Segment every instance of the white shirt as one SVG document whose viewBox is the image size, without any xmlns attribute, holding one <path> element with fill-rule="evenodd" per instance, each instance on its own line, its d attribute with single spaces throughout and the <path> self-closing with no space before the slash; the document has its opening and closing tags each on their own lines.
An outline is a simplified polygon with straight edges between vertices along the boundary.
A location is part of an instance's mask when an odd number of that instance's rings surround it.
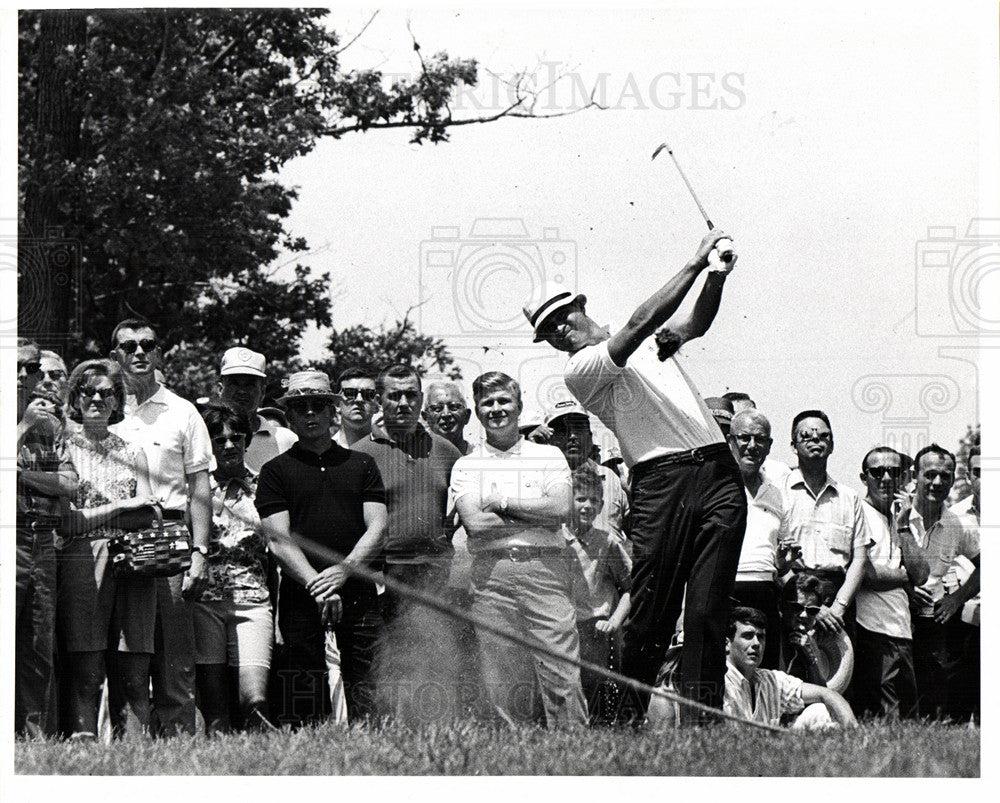
<svg viewBox="0 0 1000 803">
<path fill-rule="evenodd" d="M 944 507 L 937 522 L 927 529 L 918 511 L 913 507 L 909 512 L 908 525 L 923 556 L 927 560 L 930 572 L 927 582 L 921 587 L 937 601 L 944 597 L 946 580 L 957 587 L 958 583 L 954 563 L 957 556 L 962 555 L 971 560 L 979 555 L 980 548 L 978 531 L 964 526 L 959 516 Z M 933 616 L 933 606 L 918 606 L 916 615 L 923 617 Z"/>
<path fill-rule="evenodd" d="M 123 439 L 139 446 L 144 450 L 148 462 L 150 483 L 153 495 L 159 499 L 166 510 L 186 510 L 188 505 L 187 475 L 209 469 L 213 457 L 209 435 L 205 424 L 195 406 L 161 385 L 154 395 L 138 406 L 134 396 L 127 396 L 123 421 L 108 428 Z"/>
<path fill-rule="evenodd" d="M 900 587 L 887 590 L 875 591 L 862 585 L 856 593 L 856 616 L 858 625 L 871 632 L 878 633 L 901 639 L 911 639 L 912 635 L 908 596 L 904 588 Z M 869 548 L 869 559 L 873 566 L 894 569 L 902 567 L 902 554 L 899 546 L 893 537 L 887 518 L 866 501 L 862 499 L 862 508 L 873 544 Z"/>
<path fill-rule="evenodd" d="M 782 526 L 783 499 L 780 490 L 765 478 L 754 497 L 745 489 L 748 504 L 747 523 L 736 578 L 736 582 L 773 581 L 776 575 L 776 552 Z"/>
<path fill-rule="evenodd" d="M 263 464 L 289 449 L 297 440 L 297 436 L 289 429 L 263 416 L 258 416 L 260 423 L 245 453 L 245 465 L 255 473 L 259 473 Z"/>
<path fill-rule="evenodd" d="M 570 357 L 564 375 L 567 387 L 586 409 L 596 415 L 617 436 L 624 461 L 629 466 L 674 452 L 681 452 L 725 441 L 721 431 L 695 387 L 673 357 L 661 363 L 657 358 L 655 344 L 650 337 L 629 357 L 624 368 L 615 365 L 608 352 L 608 341 L 584 348 Z"/>
<path fill-rule="evenodd" d="M 751 690 L 750 682 L 731 661 L 727 661 L 727 671 L 725 677 L 723 712 L 752 721 L 778 726 L 783 714 L 794 714 L 803 710 L 804 702 L 801 696 L 803 681 L 789 674 L 776 670 L 757 669 L 754 678 L 756 686 L 755 695 Z"/>
<path fill-rule="evenodd" d="M 555 446 L 537 444 L 522 438 L 509 449 L 504 451 L 494 448 L 484 440 L 468 455 L 460 458 L 452 468 L 450 490 L 455 503 L 464 496 L 474 494 L 483 500 L 494 492 L 513 500 L 523 501 L 547 496 L 558 487 L 571 485 L 571 477 L 568 465 L 561 451 Z M 547 527 L 518 525 L 498 528 L 495 534 L 468 539 L 468 551 L 474 555 L 485 550 L 513 546 L 540 546 L 565 547 L 566 541 L 559 526 Z"/>
</svg>

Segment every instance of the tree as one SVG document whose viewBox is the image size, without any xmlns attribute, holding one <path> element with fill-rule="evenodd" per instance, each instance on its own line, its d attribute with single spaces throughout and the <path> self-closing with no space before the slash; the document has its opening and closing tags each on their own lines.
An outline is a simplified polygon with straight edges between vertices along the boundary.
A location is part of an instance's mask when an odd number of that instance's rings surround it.
<svg viewBox="0 0 1000 803">
<path fill-rule="evenodd" d="M 304 256 L 309 246 L 283 227 L 297 194 L 274 178 L 286 161 L 309 152 L 320 138 L 385 128 L 409 128 L 414 142 L 443 142 L 452 126 L 510 116 L 532 116 L 525 92 L 505 111 L 483 118 L 454 119 L 448 104 L 461 84 L 476 85 L 478 66 L 474 59 L 453 59 L 442 53 L 425 59 L 414 42 L 419 68 L 416 76 L 387 85 L 380 71 L 342 71 L 338 58 L 346 44 L 324 22 L 327 11 L 295 9 L 158 10 L 22 11 L 19 17 L 19 331 L 63 352 L 69 361 L 105 352 L 114 322 L 137 314 L 149 318 L 172 351 L 167 374 L 171 384 L 195 394 L 202 392 L 219 353 L 235 341 L 263 351 L 278 364 L 292 364 L 306 326 L 330 327 L 329 274 L 313 277 L 305 264 L 294 264 L 291 279 L 267 269 L 281 252 Z M 380 333 L 359 327 L 351 337 L 377 340 Z M 427 341 L 431 354 L 446 355 L 439 341 Z"/>
</svg>

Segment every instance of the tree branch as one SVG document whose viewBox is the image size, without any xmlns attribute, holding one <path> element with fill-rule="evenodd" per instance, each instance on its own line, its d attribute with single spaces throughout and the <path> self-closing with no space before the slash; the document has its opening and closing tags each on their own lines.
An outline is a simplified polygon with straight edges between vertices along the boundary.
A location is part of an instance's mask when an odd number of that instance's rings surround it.
<svg viewBox="0 0 1000 803">
<path fill-rule="evenodd" d="M 376 10 L 355 36 L 344 45 L 332 53 L 334 56 L 338 56 L 348 48 L 362 36 L 377 16 L 380 11 Z"/>
</svg>

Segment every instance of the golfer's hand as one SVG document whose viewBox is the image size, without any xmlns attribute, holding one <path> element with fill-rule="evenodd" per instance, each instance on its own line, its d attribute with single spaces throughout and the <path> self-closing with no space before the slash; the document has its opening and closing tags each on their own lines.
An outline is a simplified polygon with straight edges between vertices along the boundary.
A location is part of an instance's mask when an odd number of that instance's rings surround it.
<svg viewBox="0 0 1000 803">
<path fill-rule="evenodd" d="M 949 621 L 962 608 L 964 603 L 960 602 L 956 594 L 947 595 L 935 606 L 934 619 L 938 624 L 943 624 Z"/>
<path fill-rule="evenodd" d="M 335 594 L 344 584 L 348 576 L 347 570 L 341 563 L 321 571 L 306 584 L 306 589 L 317 602 L 324 602 L 332 598 Z"/>
<path fill-rule="evenodd" d="M 843 630 L 844 625 L 842 616 L 834 612 L 831 608 L 824 605 L 821 608 L 815 619 L 816 627 L 823 632 L 827 632 L 831 633 Z"/>
<path fill-rule="evenodd" d="M 694 259 L 699 267 L 703 268 L 709 265 L 710 257 L 718 241 L 722 239 L 733 239 L 720 229 L 712 229 L 702 240 Z"/>
<path fill-rule="evenodd" d="M 185 574 L 182 581 L 182 595 L 188 596 L 197 597 L 204 588 L 208 579 L 207 560 L 199 551 L 193 551 L 191 558 L 191 566 Z"/>
</svg>

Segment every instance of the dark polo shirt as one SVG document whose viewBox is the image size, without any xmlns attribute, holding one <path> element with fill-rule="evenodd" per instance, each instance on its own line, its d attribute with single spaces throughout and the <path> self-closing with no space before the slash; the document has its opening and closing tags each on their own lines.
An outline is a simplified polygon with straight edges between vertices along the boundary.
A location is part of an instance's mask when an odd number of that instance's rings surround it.
<svg viewBox="0 0 1000 803">
<path fill-rule="evenodd" d="M 419 563 L 435 557 L 450 558 L 454 551 L 451 542 L 453 529 L 445 520 L 451 468 L 461 456 L 458 449 L 442 438 L 429 432 L 418 423 L 416 430 L 401 443 L 393 442 L 382 427 L 373 427 L 371 435 L 352 445 L 352 450 L 371 456 L 376 462 L 385 485 L 389 518 L 385 557 L 387 563 Z"/>
<path fill-rule="evenodd" d="M 320 571 L 338 562 L 331 556 L 319 556 L 309 550 L 309 542 L 314 543 L 333 551 L 342 559 L 352 550 L 366 530 L 363 509 L 364 502 L 386 503 L 386 494 L 378 468 L 371 456 L 345 449 L 334 443 L 323 454 L 316 454 L 295 443 L 290 449 L 264 464 L 259 475 L 255 505 L 262 518 L 284 511 L 289 512 L 291 532 L 305 541 L 299 543 L 313 567 Z M 352 586 L 357 582 L 353 579 L 347 582 Z"/>
</svg>

